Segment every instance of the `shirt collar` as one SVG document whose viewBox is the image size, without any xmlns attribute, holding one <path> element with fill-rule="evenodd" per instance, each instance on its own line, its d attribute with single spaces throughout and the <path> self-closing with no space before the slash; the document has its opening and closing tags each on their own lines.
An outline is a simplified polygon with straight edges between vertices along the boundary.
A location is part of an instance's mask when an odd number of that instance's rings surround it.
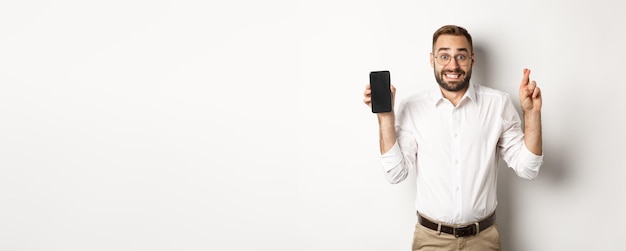
<svg viewBox="0 0 626 251">
<path fill-rule="evenodd" d="M 431 97 L 434 105 L 436 106 L 442 102 L 445 98 L 442 93 L 440 88 L 438 84 L 437 87 L 432 90 L 431 93 Z M 471 83 L 470 83 L 467 90 L 459 103 L 463 103 L 466 98 L 474 102 L 476 102 L 476 90 L 475 86 Z"/>
</svg>

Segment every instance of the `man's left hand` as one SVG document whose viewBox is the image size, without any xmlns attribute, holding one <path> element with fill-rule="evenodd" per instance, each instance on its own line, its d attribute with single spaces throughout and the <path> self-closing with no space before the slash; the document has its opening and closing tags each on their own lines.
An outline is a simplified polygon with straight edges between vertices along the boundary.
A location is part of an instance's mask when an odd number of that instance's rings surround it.
<svg viewBox="0 0 626 251">
<path fill-rule="evenodd" d="M 529 80 L 530 70 L 525 68 L 523 72 L 523 77 L 520 85 L 519 94 L 520 101 L 521 107 L 525 113 L 530 112 L 541 112 L 542 100 L 541 91 L 534 80 L 532 81 Z"/>
</svg>

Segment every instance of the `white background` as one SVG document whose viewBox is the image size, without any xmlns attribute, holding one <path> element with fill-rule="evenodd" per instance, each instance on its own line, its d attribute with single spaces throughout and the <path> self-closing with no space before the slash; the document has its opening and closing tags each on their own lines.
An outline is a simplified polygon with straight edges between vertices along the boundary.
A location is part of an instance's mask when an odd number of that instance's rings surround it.
<svg viewBox="0 0 626 251">
<path fill-rule="evenodd" d="M 623 4 L 616 1 L 369 1 L 130 1 L 5 1 L 0 4 L 0 250 L 409 250 L 415 221 L 413 180 L 396 185 L 386 184 L 378 160 L 377 119 L 361 101 L 370 70 L 390 70 L 400 99 L 436 84 L 428 60 L 434 30 L 447 23 L 465 26 L 474 37 L 476 60 L 472 81 L 511 93 L 515 100 L 523 68 L 527 67 L 543 91 L 544 165 L 536 181 L 521 180 L 502 164 L 500 171 L 498 220 L 505 250 L 625 250 L 623 215 L 626 167 L 622 156 L 626 139 L 623 96 L 626 34 Z"/>
</svg>

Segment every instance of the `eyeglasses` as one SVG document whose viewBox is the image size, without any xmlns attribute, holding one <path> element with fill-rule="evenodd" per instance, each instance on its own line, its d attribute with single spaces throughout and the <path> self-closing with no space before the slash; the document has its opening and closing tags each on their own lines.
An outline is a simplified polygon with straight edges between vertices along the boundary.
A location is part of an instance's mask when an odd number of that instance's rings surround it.
<svg viewBox="0 0 626 251">
<path fill-rule="evenodd" d="M 437 56 L 435 56 L 437 63 L 441 65 L 446 65 L 451 62 L 452 56 L 444 53 L 445 54 L 440 54 Z M 470 61 L 470 57 L 468 55 L 464 54 L 461 54 L 454 56 L 454 58 L 458 64 L 462 66 L 466 66 Z"/>
</svg>

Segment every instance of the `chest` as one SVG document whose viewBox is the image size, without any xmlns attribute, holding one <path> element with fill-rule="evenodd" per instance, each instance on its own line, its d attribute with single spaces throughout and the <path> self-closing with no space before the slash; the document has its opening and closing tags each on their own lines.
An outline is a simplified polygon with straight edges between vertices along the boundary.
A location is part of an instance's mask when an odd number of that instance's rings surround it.
<svg viewBox="0 0 626 251">
<path fill-rule="evenodd" d="M 450 104 L 440 104 L 436 106 L 424 107 L 415 111 L 412 121 L 414 125 L 417 144 L 423 147 L 425 146 L 476 145 L 495 144 L 503 130 L 502 125 L 502 110 L 495 106 L 491 105 L 483 105 L 474 103 L 470 103 L 454 107 Z"/>
</svg>

